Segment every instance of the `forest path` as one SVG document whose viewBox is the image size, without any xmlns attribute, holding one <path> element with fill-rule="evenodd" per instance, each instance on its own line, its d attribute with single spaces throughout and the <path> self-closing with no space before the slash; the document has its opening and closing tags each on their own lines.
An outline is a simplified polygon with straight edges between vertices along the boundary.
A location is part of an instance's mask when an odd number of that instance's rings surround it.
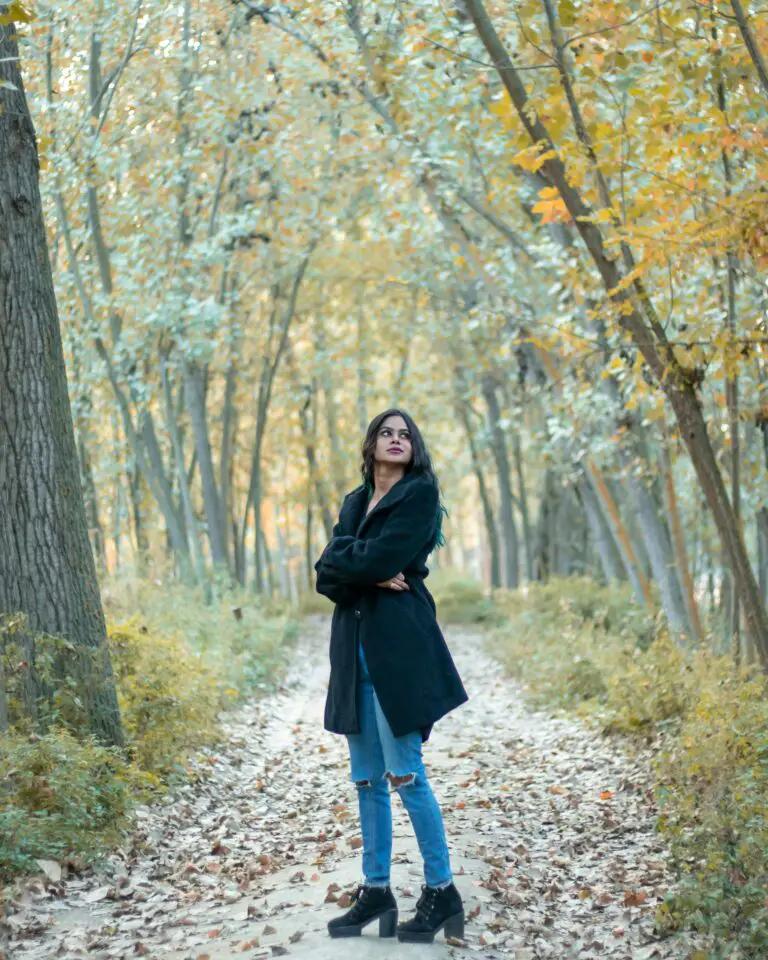
<svg viewBox="0 0 768 960">
<path fill-rule="evenodd" d="M 377 939 L 375 923 L 357 940 L 329 940 L 325 925 L 341 908 L 326 900 L 354 887 L 360 873 L 356 795 L 349 779 L 345 741 L 322 730 L 322 713 L 327 675 L 328 621 L 316 617 L 305 624 L 293 668 L 279 693 L 226 715 L 227 748 L 206 755 L 200 765 L 209 775 L 160 805 L 138 811 L 133 847 L 87 876 L 46 885 L 31 883 L 22 908 L 11 915 L 11 955 L 18 960 L 79 957 L 224 958 L 268 958 L 285 955 L 316 960 L 439 960 L 468 953 L 487 958 L 686 958 L 692 947 L 681 937 L 653 943 L 651 913 L 671 883 L 662 840 L 654 831 L 654 808 L 649 798 L 646 766 L 577 722 L 530 711 L 516 686 L 482 650 L 482 636 L 468 631 L 448 631 L 448 640 L 471 700 L 437 725 L 424 753 L 444 813 L 457 881 L 468 915 L 465 944 L 447 944 L 441 933 L 431 947 Z M 393 798 L 395 825 L 393 884 L 403 920 L 412 912 L 422 879 L 418 850 L 399 798 Z"/>
</svg>

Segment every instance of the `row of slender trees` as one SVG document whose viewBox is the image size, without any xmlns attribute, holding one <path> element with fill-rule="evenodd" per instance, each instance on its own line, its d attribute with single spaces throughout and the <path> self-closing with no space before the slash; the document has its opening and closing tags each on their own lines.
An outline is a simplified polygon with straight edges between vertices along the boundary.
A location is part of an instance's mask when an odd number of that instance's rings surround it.
<svg viewBox="0 0 768 960">
<path fill-rule="evenodd" d="M 6 552 L 0 611 L 28 614 L 31 627 L 99 646 L 104 630 L 77 494 L 100 573 L 170 571 L 213 596 L 233 583 L 294 597 L 311 586 L 313 564 L 344 493 L 357 482 L 358 442 L 370 415 L 400 402 L 420 418 L 430 439 L 449 507 L 448 548 L 437 558 L 511 589 L 530 579 L 581 572 L 630 582 L 640 604 L 660 602 L 674 634 L 701 642 L 713 627 L 738 656 L 768 660 L 768 419 L 766 415 L 765 232 L 764 27 L 749 6 L 521 0 L 511 12 L 471 2 L 394 5 L 388 15 L 357 2 L 273 4 L 182 0 L 171 12 L 157 0 L 128 4 L 58 2 L 33 20 L 18 1 L 3 6 L 4 237 L 3 395 L 3 496 Z M 25 66 L 43 166 L 42 199 L 36 199 L 36 150 L 18 71 L 15 31 L 26 32 Z M 46 238 L 62 321 L 62 353 L 52 284 L 41 288 Z M 68 426 L 61 355 L 67 359 L 74 432 Z M 46 321 L 38 348 L 24 326 Z"/>
</svg>

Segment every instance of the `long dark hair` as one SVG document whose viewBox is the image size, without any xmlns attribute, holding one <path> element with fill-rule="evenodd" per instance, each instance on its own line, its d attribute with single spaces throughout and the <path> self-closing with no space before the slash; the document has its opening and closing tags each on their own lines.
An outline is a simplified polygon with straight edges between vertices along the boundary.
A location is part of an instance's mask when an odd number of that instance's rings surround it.
<svg viewBox="0 0 768 960">
<path fill-rule="evenodd" d="M 442 531 L 442 521 L 447 512 L 442 502 L 439 484 L 426 443 L 416 423 L 406 411 L 398 408 L 391 408 L 375 416 L 369 423 L 362 446 L 362 458 L 361 471 L 364 483 L 369 493 L 373 492 L 374 483 L 375 451 L 378 434 L 384 421 L 391 416 L 400 416 L 405 422 L 410 434 L 412 450 L 412 459 L 406 467 L 406 473 L 414 472 L 426 477 L 433 483 L 438 493 L 439 501 L 435 546 L 441 546 L 445 543 Z"/>
</svg>

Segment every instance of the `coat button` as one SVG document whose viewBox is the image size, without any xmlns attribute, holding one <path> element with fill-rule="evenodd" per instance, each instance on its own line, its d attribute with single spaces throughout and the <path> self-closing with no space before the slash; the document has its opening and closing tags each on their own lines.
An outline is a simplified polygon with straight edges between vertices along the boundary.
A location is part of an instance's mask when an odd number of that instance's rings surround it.
<svg viewBox="0 0 768 960">
<path fill-rule="evenodd" d="M 362 615 L 360 609 L 355 609 L 354 613 L 356 618 L 360 620 Z"/>
</svg>

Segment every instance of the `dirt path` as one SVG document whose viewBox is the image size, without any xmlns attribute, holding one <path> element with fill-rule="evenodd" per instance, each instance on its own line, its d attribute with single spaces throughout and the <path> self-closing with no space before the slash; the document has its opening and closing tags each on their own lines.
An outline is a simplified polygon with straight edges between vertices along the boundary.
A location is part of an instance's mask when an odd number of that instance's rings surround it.
<svg viewBox="0 0 768 960">
<path fill-rule="evenodd" d="M 454 631 L 447 636 L 470 695 L 470 702 L 437 725 L 425 752 L 433 783 L 444 811 L 457 879 L 469 918 L 466 944 L 447 945 L 441 935 L 432 947 L 378 939 L 372 924 L 361 940 L 330 941 L 324 923 L 341 908 L 332 901 L 354 886 L 360 873 L 356 797 L 348 777 L 345 741 L 322 731 L 322 710 L 327 672 L 327 621 L 307 623 L 295 667 L 279 695 L 228 715 L 229 747 L 200 763 L 211 775 L 158 808 L 140 810 L 133 845 L 94 874 L 57 883 L 32 883 L 10 919 L 14 960 L 81 957 L 126 958 L 268 958 L 285 955 L 316 960 L 390 960 L 402 957 L 437 960 L 469 953 L 488 958 L 686 958 L 691 947 L 681 939 L 653 943 L 650 913 L 670 884 L 663 846 L 654 831 L 643 766 L 616 752 L 615 746 L 575 723 L 530 712 L 499 666 L 483 654 L 480 636 Z M 422 882 L 419 856 L 399 798 L 394 801 L 395 825 L 394 886 L 403 919 L 411 913 Z"/>
</svg>

